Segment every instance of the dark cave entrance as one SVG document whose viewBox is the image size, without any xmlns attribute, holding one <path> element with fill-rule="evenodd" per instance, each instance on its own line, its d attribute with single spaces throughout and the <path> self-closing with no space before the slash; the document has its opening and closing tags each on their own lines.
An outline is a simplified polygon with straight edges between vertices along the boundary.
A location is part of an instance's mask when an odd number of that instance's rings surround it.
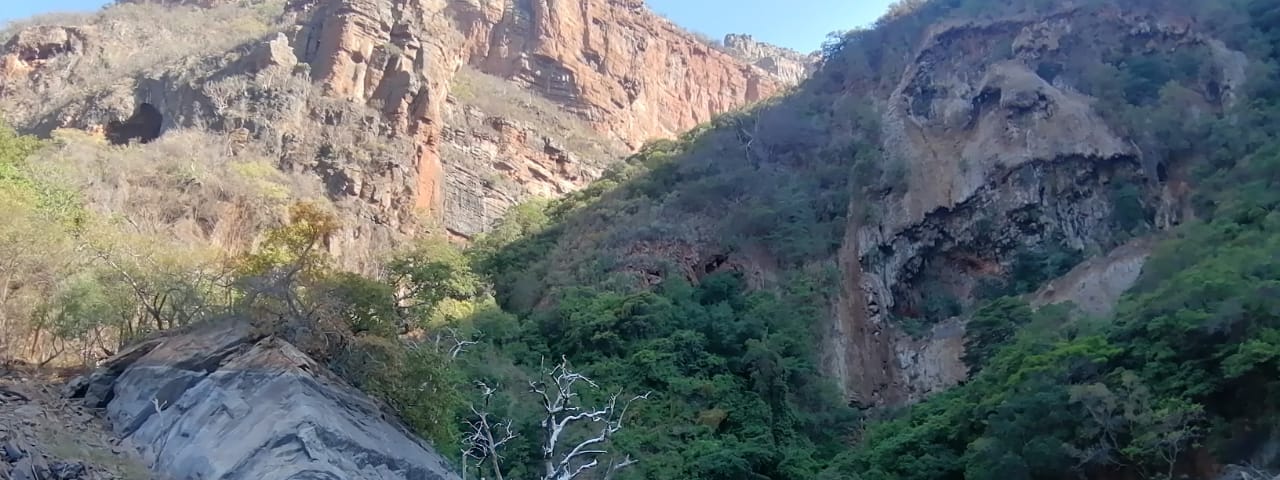
<svg viewBox="0 0 1280 480">
<path fill-rule="evenodd" d="M 110 121 L 105 128 L 105 135 L 110 142 L 115 145 L 126 145 L 135 139 L 144 145 L 160 137 L 163 121 L 163 116 L 156 107 L 149 103 L 142 103 L 126 121 Z"/>
</svg>

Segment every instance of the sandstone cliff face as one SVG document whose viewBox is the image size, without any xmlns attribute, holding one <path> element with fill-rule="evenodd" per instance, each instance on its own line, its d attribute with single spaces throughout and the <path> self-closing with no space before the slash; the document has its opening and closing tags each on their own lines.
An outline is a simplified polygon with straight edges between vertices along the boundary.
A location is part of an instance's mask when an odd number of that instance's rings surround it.
<svg viewBox="0 0 1280 480">
<path fill-rule="evenodd" d="M 591 126 L 574 115 L 557 110 L 553 104 L 539 96 L 523 91 L 499 79 L 465 67 L 455 79 L 454 91 L 445 109 L 446 128 L 443 134 L 442 157 L 446 172 L 444 223 L 450 233 L 460 237 L 470 237 L 483 232 L 509 208 L 531 195 L 546 198 L 555 198 L 576 190 L 599 176 L 610 160 L 623 157 L 628 148 L 620 142 L 609 141 L 598 135 Z"/>
<path fill-rule="evenodd" d="M 792 50 L 761 42 L 756 41 L 752 36 L 743 34 L 730 34 L 725 36 L 723 43 L 727 52 L 763 70 L 787 85 L 797 85 L 811 75 L 816 69 L 820 59 L 817 54 L 805 54 Z"/>
<path fill-rule="evenodd" d="M 473 215 L 478 204 L 511 204 L 509 193 L 459 187 L 467 181 L 449 179 L 440 156 L 449 88 L 462 64 L 515 83 L 581 117 L 598 132 L 635 149 L 649 139 L 671 136 L 721 113 L 772 94 L 778 87 L 766 75 L 706 46 L 633 1 L 599 0 L 515 2 L 510 3 L 419 1 L 401 4 L 384 0 L 309 1 L 292 3 L 291 10 L 312 19 L 299 30 L 293 42 L 313 68 L 313 77 L 329 95 L 379 106 L 397 128 L 412 135 L 417 149 L 415 205 L 445 219 L 448 229 L 466 236 L 483 229 L 493 215 Z M 530 187 L 515 200 L 537 193 L 564 192 L 566 185 L 580 185 L 591 177 L 552 179 L 531 174 L 520 177 Z M 494 166 L 465 172 L 481 176 L 505 175 L 511 168 Z"/>
<path fill-rule="evenodd" d="M 713 48 L 646 9 L 641 0 L 534 0 L 513 2 L 491 23 L 477 25 L 476 37 L 488 39 L 473 46 L 468 62 L 482 71 L 521 83 L 539 94 L 560 102 L 593 123 L 598 129 L 636 148 L 646 140 L 673 136 L 709 119 L 713 116 L 776 93 L 779 85 L 766 75 Z"/>
<path fill-rule="evenodd" d="M 345 228 L 329 245 L 348 268 L 367 268 L 376 254 L 427 224 L 441 223 L 458 238 L 482 233 L 508 206 L 535 195 L 559 196 L 596 178 L 605 166 L 650 139 L 674 135 L 716 115 L 772 94 L 779 86 L 769 75 L 705 44 L 634 2 L 609 0 L 492 2 L 427 0 L 292 0 L 269 18 L 253 17 L 281 4 L 273 1 L 235 2 L 162 0 L 123 2 L 89 25 L 36 27 L 8 40 L 0 54 L 0 97 L 8 122 L 44 134 L 58 128 L 100 129 L 111 121 L 128 118 L 139 104 L 148 103 L 163 115 L 162 129 L 189 128 L 227 133 L 236 143 L 278 158 L 282 171 L 314 176 L 343 214 Z M 520 87 L 493 102 L 523 105 L 516 114 L 452 94 L 463 66 Z M 197 39 L 196 30 L 176 24 L 200 19 L 214 24 Z"/>
</svg>

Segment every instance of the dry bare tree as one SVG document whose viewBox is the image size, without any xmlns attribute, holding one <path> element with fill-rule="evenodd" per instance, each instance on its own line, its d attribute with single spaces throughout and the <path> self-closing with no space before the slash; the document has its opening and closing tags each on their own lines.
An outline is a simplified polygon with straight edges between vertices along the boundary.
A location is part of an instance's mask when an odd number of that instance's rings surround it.
<svg viewBox="0 0 1280 480">
<path fill-rule="evenodd" d="M 607 450 L 614 435 L 623 429 L 627 410 L 634 401 L 648 398 L 649 393 L 621 400 L 621 391 L 612 394 L 606 404 L 597 408 L 586 408 L 580 404 L 579 388 L 600 388 L 592 379 L 571 369 L 567 360 L 563 356 L 561 362 L 549 370 L 544 369 L 541 380 L 529 382 L 530 391 L 538 396 L 543 415 L 539 424 L 543 435 L 541 448 L 544 471 L 540 480 L 572 480 L 581 477 L 588 472 L 603 470 L 596 478 L 610 479 L 618 472 L 639 462 L 626 454 L 619 460 Z M 481 409 L 472 405 L 473 420 L 468 422 L 468 431 L 462 442 L 463 466 L 464 476 L 471 467 L 480 470 L 487 462 L 497 480 L 503 480 L 500 449 L 518 436 L 512 431 L 512 420 L 493 421 L 487 409 L 496 390 L 483 382 L 475 382 L 481 391 L 484 405 Z"/>
<path fill-rule="evenodd" d="M 607 404 L 597 409 L 584 409 L 578 402 L 579 393 L 575 390 L 580 383 L 591 388 L 600 388 L 590 378 L 571 369 L 567 360 L 562 357 L 561 363 L 544 374 L 544 380 L 529 383 L 531 392 L 539 396 L 545 416 L 541 422 L 544 438 L 542 448 L 544 467 L 543 480 L 572 480 L 593 469 L 601 467 L 601 459 L 609 453 L 606 449 L 613 436 L 623 428 L 626 412 L 633 401 L 648 398 L 649 393 L 636 396 L 619 403 L 620 391 L 611 395 Z M 606 477 L 638 462 L 628 455 L 619 461 L 608 460 Z M 579 426 L 591 432 L 587 438 L 576 442 L 567 440 L 566 431 Z"/>
<path fill-rule="evenodd" d="M 488 461 L 497 480 L 503 480 L 500 450 L 510 441 L 516 438 L 517 434 L 511 430 L 512 420 L 492 421 L 488 410 L 492 397 L 497 390 L 478 380 L 476 384 L 481 391 L 484 403 L 483 408 L 477 408 L 473 405 L 471 409 L 475 419 L 468 423 L 469 429 L 463 440 L 463 474 L 464 480 L 468 468 L 473 466 L 478 470 Z M 468 462 L 473 459 L 474 464 Z"/>
</svg>

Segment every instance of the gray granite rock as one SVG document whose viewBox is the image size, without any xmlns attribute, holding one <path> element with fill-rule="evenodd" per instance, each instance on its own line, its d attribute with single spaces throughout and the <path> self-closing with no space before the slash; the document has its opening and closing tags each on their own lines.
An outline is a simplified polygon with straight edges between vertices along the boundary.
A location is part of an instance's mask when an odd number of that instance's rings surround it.
<svg viewBox="0 0 1280 480">
<path fill-rule="evenodd" d="M 114 432 L 136 448 L 159 474 L 182 479 L 394 479 L 437 480 L 458 478 L 442 457 L 359 391 L 341 381 L 292 345 L 276 338 L 256 339 L 246 325 L 228 321 L 157 341 L 140 354 L 134 349 L 107 362 L 75 392 L 103 408 Z"/>
</svg>

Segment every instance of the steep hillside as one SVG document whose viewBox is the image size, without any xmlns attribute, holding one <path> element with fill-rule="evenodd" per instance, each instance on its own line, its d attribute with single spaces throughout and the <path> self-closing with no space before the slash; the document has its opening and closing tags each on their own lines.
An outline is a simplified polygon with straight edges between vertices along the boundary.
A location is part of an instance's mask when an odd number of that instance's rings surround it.
<svg viewBox="0 0 1280 480">
<path fill-rule="evenodd" d="M 240 472 L 223 466 L 304 457 L 322 472 L 447 472 L 450 461 L 469 477 L 640 479 L 1266 478 L 1279 471 L 1280 231 L 1280 10 L 1272 0 L 904 1 L 874 26 L 829 42 L 808 80 L 782 92 L 792 68 L 758 63 L 780 53 L 734 36 L 724 52 L 648 13 L 638 1 L 529 2 L 304 0 L 288 3 L 199 2 L 206 10 L 147 3 L 117 6 L 79 27 L 26 27 L 6 45 L 1 93 L 10 122 L 52 138 L 39 140 L 0 129 L 0 252 L 14 259 L 0 280 L 0 345 L 38 359 L 116 355 L 76 393 L 104 407 L 114 429 L 176 472 Z M 197 447 L 226 438 L 188 428 L 207 419 L 263 445 L 191 467 Z M 268 384 L 267 407 L 296 393 L 319 417 L 243 407 Z M 413 235 L 422 209 L 471 244 L 461 251 L 441 236 Z M 195 18 L 215 18 L 204 44 L 170 42 Z M 435 445 L 434 453 L 380 412 L 390 412 Z M 173 16 L 159 30 L 134 18 L 141 13 Z M 107 147 L 123 138 L 140 138 L 145 146 Z M 337 425 L 355 441 L 324 436 Z M 599 158 L 634 150 L 623 162 Z"/>
<path fill-rule="evenodd" d="M 956 478 L 1026 472 L 1024 478 L 1152 474 L 1148 468 L 1210 477 L 1225 462 L 1275 462 L 1258 440 L 1273 432 L 1274 409 L 1259 403 L 1276 384 L 1247 381 L 1276 373 L 1269 354 L 1251 357 L 1275 328 L 1273 261 L 1253 257 L 1271 248 L 1272 195 L 1261 192 L 1277 181 L 1270 169 L 1275 72 L 1268 2 L 1013 2 L 955 1 L 905 2 L 872 29 L 854 32 L 827 47 L 823 66 L 793 94 L 718 119 L 671 142 L 654 142 L 586 191 L 553 205 L 542 219 L 522 213 L 497 232 L 526 232 L 518 238 L 496 236 L 480 264 L 494 278 L 500 304 L 521 316 L 522 333 L 502 341 L 519 363 L 537 360 L 526 352 L 561 352 L 618 382 L 633 382 L 671 395 L 659 410 L 686 412 L 676 421 L 646 410 L 651 429 L 633 434 L 637 448 L 666 452 L 667 444 L 718 446 L 662 454 L 666 463 L 644 466 L 649 476 L 694 478 L 809 477 L 841 440 L 865 445 L 828 470 L 832 478 Z M 1084 421 L 1117 394 L 1146 417 L 1121 426 Z M 1068 434 L 1035 427 L 1036 402 L 1060 402 Z M 947 391 L 898 420 L 864 432 L 847 416 L 883 417 Z M 1179 293 L 1176 286 L 1220 274 L 1239 291 Z M 1000 428 L 1021 428 L 1019 440 L 1049 442 L 1043 452 L 1002 442 Z M 1206 255 L 1179 260 L 1168 245 L 1150 251 L 1165 236 L 1197 236 L 1173 243 Z M 1223 308 L 1240 311 L 1230 327 L 1193 320 Z M 1192 331 L 1204 349 L 1192 351 L 1169 344 Z M 1259 236 L 1234 237 L 1235 222 L 1263 229 Z M 1209 238 L 1219 238 L 1234 250 L 1219 257 Z M 1246 195 L 1222 182 L 1250 178 Z M 1059 301 L 1094 303 L 1074 308 L 1045 306 Z M 1246 257 L 1257 259 L 1257 271 L 1241 272 Z M 1111 305 L 1137 282 L 1141 292 Z M 839 388 L 844 403 L 826 392 L 829 381 Z M 1252 406 L 1237 413 L 1229 396 Z M 691 430 L 664 434 L 676 423 Z M 1260 437 L 1235 437 L 1236 428 Z"/>
<path fill-rule="evenodd" d="M 0 269 L 0 357 L 39 364 L 103 364 L 70 392 L 104 414 L 113 434 L 138 451 L 157 475 L 183 478 L 455 478 L 464 390 L 442 341 L 470 345 L 452 322 L 489 307 L 482 281 L 448 278 L 467 271 L 463 257 L 440 238 L 464 242 L 486 231 L 512 206 L 536 197 L 560 197 L 583 187 L 649 139 L 667 137 L 780 90 L 781 82 L 767 72 L 712 47 L 632 1 L 533 2 L 123 0 L 97 14 L 43 17 L 13 24 L 0 35 L 0 198 L 4 264 Z M 19 445 L 0 473 L 25 478 L 28 464 L 45 470 L 41 448 Z M 88 464 L 90 473 L 116 467 Z"/>
<path fill-rule="evenodd" d="M 854 34 L 830 52 L 827 66 L 798 93 L 743 113 L 726 116 L 674 143 L 657 143 L 629 161 L 635 167 L 612 177 L 624 185 L 563 219 L 561 244 L 534 268 L 546 269 L 541 291 L 619 273 L 636 287 L 673 278 L 694 282 L 720 269 L 742 271 L 755 288 L 775 289 L 788 271 L 839 266 L 840 293 L 834 295 L 825 364 L 851 398 L 866 405 L 900 404 L 963 379 L 957 336 L 943 333 L 938 344 L 929 346 L 929 328 L 997 290 L 1019 289 L 1005 282 L 1023 251 L 1066 257 L 1044 280 L 1065 272 L 1084 256 L 1105 253 L 1139 232 L 1169 228 L 1190 216 L 1187 165 L 1199 153 L 1166 141 L 1229 110 L 1243 92 L 1249 60 L 1211 35 L 1137 9 L 1071 7 L 1048 12 L 910 25 L 924 13 L 887 21 L 876 30 Z M 866 70 L 895 40 L 921 33 L 921 41 L 900 48 L 917 53 L 897 70 Z M 918 358 L 913 352 L 933 348 L 946 358 Z M 1174 113 L 1173 108 L 1188 108 L 1189 116 Z M 582 252 L 609 259 L 604 264 Z"/>
<path fill-rule="evenodd" d="M 775 93 L 779 85 L 766 73 L 710 47 L 634 2 L 595 0 L 561 6 L 537 2 L 479 2 L 297 1 L 264 0 L 247 2 L 124 2 L 97 15 L 17 28 L 0 53 L 0 96 L 7 123 L 42 136 L 60 127 L 98 131 L 118 143 L 187 128 L 226 136 L 235 147 L 271 159 L 281 170 L 317 178 L 326 197 L 338 205 L 349 225 L 330 248 L 352 268 L 371 268 L 374 253 L 426 225 L 441 224 L 456 236 L 469 237 L 485 230 L 510 205 L 536 195 L 558 196 L 587 184 L 609 164 L 648 139 L 671 136 L 726 111 Z"/>
</svg>

